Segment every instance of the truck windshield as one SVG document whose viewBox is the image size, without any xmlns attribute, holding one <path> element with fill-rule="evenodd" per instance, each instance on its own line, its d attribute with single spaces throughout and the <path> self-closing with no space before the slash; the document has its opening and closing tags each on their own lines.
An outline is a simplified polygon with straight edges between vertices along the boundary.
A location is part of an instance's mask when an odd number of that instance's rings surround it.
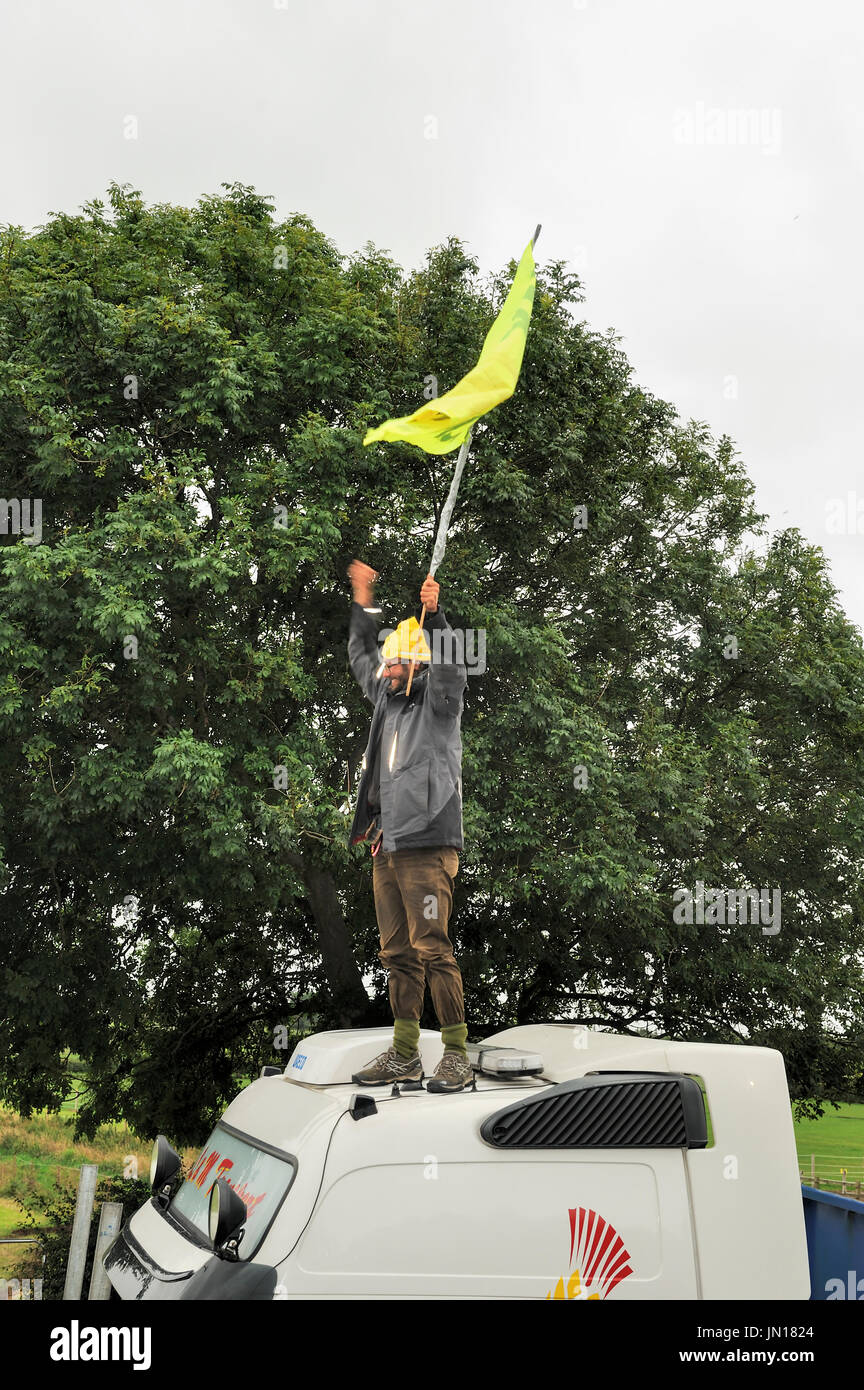
<svg viewBox="0 0 864 1390">
<path fill-rule="evenodd" d="M 260 1244 L 292 1182 L 297 1165 L 291 1156 L 271 1147 L 259 1147 L 252 1138 L 221 1122 L 216 1127 L 171 1203 L 170 1212 L 184 1224 L 190 1225 L 207 1238 L 209 1197 L 214 1182 L 221 1177 L 236 1191 L 247 1207 L 248 1218 L 239 1251 L 240 1259 L 249 1259 Z"/>
</svg>

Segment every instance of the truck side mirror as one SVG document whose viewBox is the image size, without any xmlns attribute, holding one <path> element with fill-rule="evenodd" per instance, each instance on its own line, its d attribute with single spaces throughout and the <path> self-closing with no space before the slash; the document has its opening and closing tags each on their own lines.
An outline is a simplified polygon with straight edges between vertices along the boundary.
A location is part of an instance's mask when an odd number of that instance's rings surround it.
<svg viewBox="0 0 864 1390">
<path fill-rule="evenodd" d="M 164 1135 L 158 1135 L 153 1147 L 150 1168 L 150 1182 L 152 1193 L 161 1206 L 167 1206 L 171 1193 L 171 1186 L 182 1170 L 182 1159 L 173 1149 Z"/>
<path fill-rule="evenodd" d="M 224 1259 L 238 1260 L 238 1247 L 245 1232 L 241 1229 L 248 1218 L 246 1204 L 222 1177 L 213 1184 L 210 1195 L 208 1228 L 211 1243 L 217 1256 Z"/>
</svg>

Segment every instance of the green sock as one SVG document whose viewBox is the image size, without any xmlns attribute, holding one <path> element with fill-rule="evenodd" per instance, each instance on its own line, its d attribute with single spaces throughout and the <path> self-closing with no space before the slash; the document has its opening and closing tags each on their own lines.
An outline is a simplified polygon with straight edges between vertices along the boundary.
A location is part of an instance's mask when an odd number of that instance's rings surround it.
<svg viewBox="0 0 864 1390">
<path fill-rule="evenodd" d="M 409 1058 L 417 1051 L 419 1042 L 420 1028 L 419 1020 L 394 1019 L 394 1035 L 393 1044 L 398 1054 L 404 1058 Z"/>
<path fill-rule="evenodd" d="M 467 1024 L 463 1023 L 442 1026 L 441 1034 L 446 1052 L 459 1052 L 467 1057 Z"/>
</svg>

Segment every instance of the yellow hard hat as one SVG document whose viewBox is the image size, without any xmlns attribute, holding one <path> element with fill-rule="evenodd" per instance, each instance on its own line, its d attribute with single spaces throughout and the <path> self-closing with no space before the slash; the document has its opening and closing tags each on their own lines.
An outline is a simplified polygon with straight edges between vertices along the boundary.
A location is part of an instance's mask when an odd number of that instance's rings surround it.
<svg viewBox="0 0 864 1390">
<path fill-rule="evenodd" d="M 419 661 L 431 661 L 431 651 L 424 632 L 416 618 L 412 616 L 399 623 L 395 631 L 391 632 L 385 640 L 382 650 L 382 660 Z"/>
</svg>

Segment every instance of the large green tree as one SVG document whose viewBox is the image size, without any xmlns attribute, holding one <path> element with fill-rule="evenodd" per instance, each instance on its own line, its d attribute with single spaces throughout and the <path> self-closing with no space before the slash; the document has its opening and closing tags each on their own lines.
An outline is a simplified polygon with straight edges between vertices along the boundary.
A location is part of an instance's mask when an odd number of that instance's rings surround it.
<svg viewBox="0 0 864 1390">
<path fill-rule="evenodd" d="M 388 1021 L 366 850 L 345 846 L 351 800 L 370 713 L 347 668 L 348 562 L 356 555 L 378 568 L 386 624 L 414 610 L 453 463 L 404 446 L 361 447 L 367 425 L 414 409 L 431 374 L 443 393 L 473 364 L 515 266 L 486 282 L 455 237 L 408 275 L 373 246 L 345 257 L 302 215 L 278 222 L 267 199 L 239 184 L 190 208 L 150 206 L 125 186 L 31 234 L 8 226 L 0 244 L 0 498 L 42 501 L 41 538 L 0 534 L 0 1095 L 22 1110 L 60 1102 L 70 1050 L 91 1066 L 82 1130 L 116 1115 L 192 1142 L 233 1089 L 232 1072 L 278 1059 L 279 1032 Z M 842 613 L 820 552 L 794 531 L 768 536 L 734 447 L 638 388 L 616 341 L 578 320 L 579 279 L 558 261 L 542 268 L 518 393 L 478 427 L 439 581 L 450 623 L 485 635 L 486 668 L 469 678 L 463 723 L 466 839 L 454 923 L 472 1036 L 512 1023 L 567 1017 L 624 1031 L 761 1043 L 783 1049 L 795 1094 L 816 1099 L 856 1087 L 861 1074 L 864 661 L 860 636 Z M 699 881 L 715 888 L 782 890 L 782 930 L 675 922 L 674 893 Z"/>
</svg>

